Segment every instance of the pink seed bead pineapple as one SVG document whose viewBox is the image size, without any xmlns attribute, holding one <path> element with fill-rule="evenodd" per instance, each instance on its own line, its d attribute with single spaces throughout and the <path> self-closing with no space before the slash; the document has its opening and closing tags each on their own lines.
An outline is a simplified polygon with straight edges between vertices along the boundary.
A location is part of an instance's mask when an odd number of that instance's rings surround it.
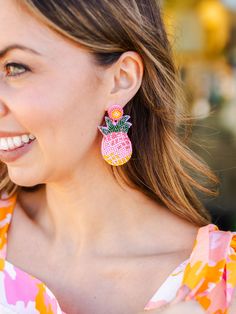
<svg viewBox="0 0 236 314">
<path fill-rule="evenodd" d="M 123 116 L 123 108 L 118 105 L 113 105 L 108 109 L 108 113 L 109 117 L 105 116 L 106 126 L 107 127 L 101 126 L 98 127 L 101 132 L 103 136 L 101 147 L 101 152 L 103 157 L 105 161 L 114 166 L 119 166 L 124 164 L 131 158 L 132 152 L 132 145 L 130 140 L 127 134 L 129 129 L 132 124 L 126 121 L 131 117 L 128 115 Z"/>
</svg>

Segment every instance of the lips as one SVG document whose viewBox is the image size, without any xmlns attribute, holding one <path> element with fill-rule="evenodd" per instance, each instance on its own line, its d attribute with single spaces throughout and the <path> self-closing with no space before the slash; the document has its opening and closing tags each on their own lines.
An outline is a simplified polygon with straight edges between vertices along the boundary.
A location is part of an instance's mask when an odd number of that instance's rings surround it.
<svg viewBox="0 0 236 314">
<path fill-rule="evenodd" d="M 0 160 L 7 163 L 9 162 L 13 162 L 15 161 L 24 155 L 26 155 L 31 149 L 36 141 L 36 139 L 34 139 L 27 143 L 26 143 L 19 147 L 9 150 L 0 150 Z"/>
<path fill-rule="evenodd" d="M 29 141 L 35 139 L 35 136 L 32 134 L 24 134 L 20 136 L 8 137 L 1 137 L 0 140 L 0 150 L 10 150 L 14 149 L 18 147 L 20 147 L 25 143 L 29 143 Z"/>
</svg>

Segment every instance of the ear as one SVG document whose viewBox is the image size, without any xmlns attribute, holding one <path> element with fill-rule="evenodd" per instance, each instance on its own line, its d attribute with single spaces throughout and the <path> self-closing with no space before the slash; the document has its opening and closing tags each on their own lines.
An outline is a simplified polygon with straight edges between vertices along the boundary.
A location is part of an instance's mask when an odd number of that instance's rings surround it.
<svg viewBox="0 0 236 314">
<path fill-rule="evenodd" d="M 137 52 L 132 51 L 124 52 L 112 67 L 112 71 L 110 73 L 110 78 L 112 83 L 109 97 L 109 107 L 113 104 L 118 104 L 123 107 L 128 103 L 128 101 L 132 99 L 139 89 L 141 85 L 142 81 L 144 68 L 143 61 L 141 57 Z"/>
</svg>

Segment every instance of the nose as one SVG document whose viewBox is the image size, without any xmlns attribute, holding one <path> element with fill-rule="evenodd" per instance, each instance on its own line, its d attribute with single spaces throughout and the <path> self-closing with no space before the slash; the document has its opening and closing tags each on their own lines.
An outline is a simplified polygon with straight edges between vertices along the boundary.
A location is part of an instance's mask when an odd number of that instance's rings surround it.
<svg viewBox="0 0 236 314">
<path fill-rule="evenodd" d="M 7 108 L 3 103 L 1 100 L 1 94 L 0 96 L 0 119 L 6 115 L 7 113 Z"/>
</svg>

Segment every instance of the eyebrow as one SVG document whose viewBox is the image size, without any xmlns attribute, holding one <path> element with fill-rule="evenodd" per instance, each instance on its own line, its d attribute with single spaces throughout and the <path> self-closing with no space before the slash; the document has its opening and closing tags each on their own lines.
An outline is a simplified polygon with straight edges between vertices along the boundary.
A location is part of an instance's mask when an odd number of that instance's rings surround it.
<svg viewBox="0 0 236 314">
<path fill-rule="evenodd" d="M 2 58 L 6 55 L 12 50 L 16 49 L 20 49 L 26 51 L 28 51 L 37 55 L 41 55 L 40 53 L 33 49 L 22 45 L 17 44 L 14 44 L 10 45 L 1 50 L 0 51 L 0 58 Z"/>
</svg>

